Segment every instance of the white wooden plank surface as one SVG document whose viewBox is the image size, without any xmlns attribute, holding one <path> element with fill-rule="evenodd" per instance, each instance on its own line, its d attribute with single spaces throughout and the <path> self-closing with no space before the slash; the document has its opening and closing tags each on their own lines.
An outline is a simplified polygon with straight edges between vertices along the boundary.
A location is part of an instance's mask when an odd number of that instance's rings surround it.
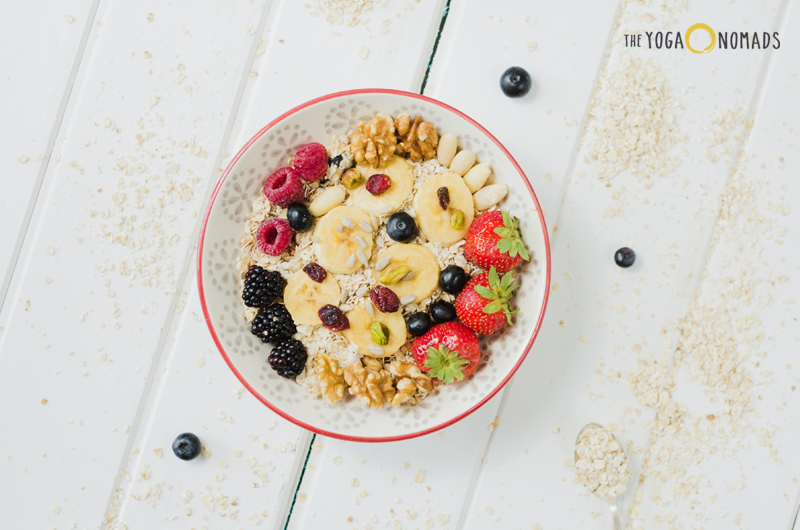
<svg viewBox="0 0 800 530">
<path fill-rule="evenodd" d="M 0 141 L 4 147 L 4 155 L 0 161 L 0 183 L 4 192 L 0 198 L 0 226 L 5 227 L 0 234 L 0 301 L 5 293 L 18 243 L 24 230 L 50 154 L 55 133 L 71 89 L 84 36 L 89 30 L 96 1 L 90 0 L 69 0 L 60 2 L 33 0 L 29 2 L 8 2 L 0 26 L 0 49 L 6 50 L 3 60 L 4 75 L 0 81 L 0 91 L 4 96 L 0 108 L 4 125 L 0 133 Z"/>
<path fill-rule="evenodd" d="M 248 518 L 255 513 L 267 528 L 283 529 L 296 491 L 298 472 L 305 462 L 311 434 L 278 417 L 244 391 L 240 402 L 231 397 L 231 389 L 242 387 L 224 363 L 203 322 L 194 320 L 203 316 L 192 275 L 184 283 L 187 307 L 173 322 L 174 341 L 170 340 L 162 360 L 165 377 L 156 377 L 134 444 L 143 451 L 129 460 L 127 477 L 140 477 L 146 463 L 153 476 L 149 483 L 122 481 L 126 493 L 120 501 L 119 520 L 130 528 L 151 527 L 173 514 L 188 524 L 207 524 L 209 529 L 222 511 L 218 504 L 211 515 L 197 499 L 206 485 L 227 495 L 238 495 L 236 523 L 249 526 Z M 403 10 L 401 6 L 376 10 L 370 17 L 377 22 L 357 27 L 329 26 L 322 17 L 311 18 L 301 2 L 277 2 L 271 7 L 262 37 L 263 49 L 251 67 L 258 75 L 249 79 L 237 114 L 235 131 L 225 149 L 232 155 L 267 123 L 293 105 L 334 90 L 374 86 L 418 91 L 443 9 L 443 1 L 414 4 L 414 10 Z M 197 429 L 211 440 L 212 458 L 189 467 L 167 454 L 160 460 L 151 453 L 156 446 L 164 448 L 179 431 Z M 156 503 L 155 509 L 130 497 L 148 484 L 165 478 L 175 488 L 161 492 L 165 502 Z M 193 515 L 186 516 L 177 481 L 194 485 L 194 499 L 188 503 Z M 183 395 L 194 395 L 196 409 L 189 419 L 185 410 L 173 405 Z M 295 28 L 301 23 L 321 40 L 310 41 L 298 38 Z M 251 454 L 267 466 L 251 468 L 242 460 Z M 378 22 L 391 18 L 390 32 L 384 34 L 377 31 Z M 371 47 L 367 60 L 356 57 L 356 52 L 362 44 Z M 253 471 L 266 471 L 267 483 L 254 476 Z M 405 36 L 413 30 L 421 37 L 410 43 Z M 198 354 L 205 360 L 202 369 L 196 366 Z M 414 64 L 421 65 L 415 75 L 408 76 Z M 224 473 L 223 482 L 216 482 L 215 473 Z M 237 449 L 244 451 L 241 459 L 232 456 Z M 305 504 L 301 502 L 295 506 L 295 515 Z M 259 435 L 256 441 L 247 438 L 251 433 Z M 225 469 L 218 468 L 220 461 L 228 465 Z M 402 47 L 402 58 L 395 52 Z M 402 61 L 403 69 L 396 67 Z"/>
<path fill-rule="evenodd" d="M 625 441 L 632 441 L 638 453 L 631 456 L 635 473 L 639 471 L 650 434 L 644 424 L 653 414 L 635 401 L 622 374 L 637 366 L 637 359 L 651 352 L 659 359 L 663 353 L 671 354 L 678 342 L 674 327 L 664 324 L 685 316 L 704 264 L 706 250 L 716 219 L 710 216 L 717 208 L 716 197 L 726 186 L 744 130 L 743 122 L 732 128 L 728 142 L 716 148 L 721 158 L 714 164 L 705 157 L 715 114 L 738 106 L 747 107 L 755 96 L 768 53 L 709 54 L 698 67 L 686 67 L 694 57 L 643 50 L 636 55 L 658 62 L 686 111 L 678 118 L 681 130 L 689 134 L 689 142 L 675 151 L 684 160 L 677 170 L 648 189 L 634 175 L 619 174 L 607 189 L 582 159 L 593 137 L 590 129 L 572 174 L 554 243 L 554 290 L 541 338 L 534 347 L 533 360 L 521 369 L 506 396 L 502 425 L 493 435 L 466 528 L 482 528 L 495 518 L 516 524 L 603 528 L 608 522 L 604 503 L 584 493 L 581 485 L 572 484 L 572 471 L 561 462 L 571 455 L 576 433 L 588 422 L 618 423 L 626 406 L 642 411 L 626 418 L 636 422 L 617 431 Z M 704 528 L 730 528 L 736 513 L 751 510 L 742 524 L 775 528 L 786 527 L 790 505 L 773 484 L 785 484 L 784 473 L 761 447 L 758 477 L 749 472 L 747 479 L 754 481 L 751 496 L 732 494 L 726 488 L 735 483 L 740 463 L 714 459 L 691 469 L 687 475 L 707 477 L 711 484 L 689 499 L 698 499 L 703 507 L 677 502 L 664 505 L 649 501 L 657 486 L 647 481 L 635 528 L 672 528 L 670 514 L 676 514 L 675 525 L 702 524 Z M 736 12 L 716 9 L 710 4 L 692 6 L 687 14 L 677 14 L 676 29 L 702 19 L 715 28 L 733 27 L 744 18 L 750 27 L 773 31 L 781 12 L 779 3 L 738 5 Z M 637 264 L 630 270 L 619 270 L 612 262 L 613 251 L 624 244 L 638 250 Z M 631 6 L 623 24 L 636 29 L 645 24 L 642 15 L 653 8 Z M 684 382 L 674 396 L 682 403 L 695 401 L 701 391 Z M 759 415 L 778 421 L 768 406 L 757 407 Z M 606 208 L 622 207 L 622 217 L 606 216 Z M 661 499 L 670 498 L 672 485 L 661 485 Z M 619 43 L 612 48 L 612 66 L 622 51 Z M 748 436 L 741 443 L 757 447 L 756 438 Z M 628 508 L 633 493 L 630 487 L 623 505 Z M 671 347 L 665 343 L 663 328 L 668 328 Z M 793 501 L 796 488 L 785 493 Z M 712 493 L 718 495 L 713 505 L 708 503 Z M 611 384 L 599 380 L 611 374 Z M 581 495 L 585 500 L 567 503 Z M 788 351 L 779 357 L 786 363 Z M 726 509 L 727 519 L 718 517 Z"/>
<path fill-rule="evenodd" d="M 181 264 L 194 244 L 191 234 L 214 163 L 240 82 L 248 75 L 244 67 L 264 3 L 203 1 L 188 8 L 181 3 L 107 1 L 100 4 L 31 224 L 0 320 L 4 330 L 0 336 L 0 401 L 17 405 L 1 408 L 0 419 L 15 436 L 2 437 L 2 475 L 12 486 L 2 500 L 4 520 L 29 526 L 66 528 L 73 521 L 86 528 L 102 519 L 130 434 L 170 305 Z M 140 251 L 107 241 L 102 235 L 120 215 L 132 215 L 130 236 L 154 244 Z M 177 190 L 166 200 L 160 218 L 151 221 L 145 208 L 136 208 L 136 186 L 152 189 L 153 196 L 140 189 L 146 206 L 152 206 L 170 179 Z M 122 275 L 121 262 L 150 261 L 151 252 L 158 257 L 139 274 Z M 192 140 L 203 149 L 195 156 L 177 142 Z M 120 211 L 112 195 L 127 193 Z M 122 158 L 132 171 L 114 170 Z M 146 138 L 138 149 L 136 134 Z M 121 179 L 129 184 L 119 189 Z"/>
</svg>

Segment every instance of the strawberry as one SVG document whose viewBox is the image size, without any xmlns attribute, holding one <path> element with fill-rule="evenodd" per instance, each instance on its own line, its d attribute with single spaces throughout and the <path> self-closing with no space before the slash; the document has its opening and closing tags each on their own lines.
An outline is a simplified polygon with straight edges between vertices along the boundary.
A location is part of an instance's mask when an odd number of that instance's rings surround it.
<svg viewBox="0 0 800 530">
<path fill-rule="evenodd" d="M 513 273 L 506 273 L 500 278 L 495 267 L 491 267 L 490 272 L 477 275 L 468 282 L 456 300 L 456 311 L 459 319 L 477 333 L 487 335 L 494 333 L 503 328 L 506 323 L 513 325 L 511 316 L 519 311 L 510 309 L 509 300 L 518 286 L 513 283 Z"/>
<path fill-rule="evenodd" d="M 477 335 L 461 322 L 448 322 L 435 326 L 425 334 L 415 339 L 412 346 L 412 352 L 419 368 L 430 376 L 442 381 L 447 384 L 462 380 L 476 370 L 480 360 L 480 349 Z"/>
<path fill-rule="evenodd" d="M 467 233 L 465 247 L 465 256 L 467 260 L 487 270 L 493 266 L 501 273 L 508 272 L 519 266 L 523 259 L 527 261 L 531 258 L 525 247 L 517 227 L 519 221 L 517 217 L 512 218 L 508 212 L 492 211 L 482 214 L 474 220 Z"/>
</svg>

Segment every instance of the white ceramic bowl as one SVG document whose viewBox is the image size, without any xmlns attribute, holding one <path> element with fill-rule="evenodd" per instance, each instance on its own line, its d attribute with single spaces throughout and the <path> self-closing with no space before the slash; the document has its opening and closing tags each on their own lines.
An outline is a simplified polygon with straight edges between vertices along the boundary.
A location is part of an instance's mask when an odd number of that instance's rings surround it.
<svg viewBox="0 0 800 530">
<path fill-rule="evenodd" d="M 199 291 L 204 314 L 213 339 L 230 368 L 248 390 L 274 412 L 302 427 L 323 435 L 355 441 L 370 442 L 394 441 L 428 434 L 459 421 L 483 405 L 505 385 L 524 360 L 534 341 L 542 322 L 548 297 L 550 278 L 550 251 L 546 226 L 535 194 L 523 171 L 505 148 L 484 128 L 461 112 L 438 101 L 416 94 L 392 90 L 366 89 L 331 94 L 305 103 L 280 116 L 256 134 L 235 156 L 220 179 L 209 202 L 200 233 L 197 262 Z M 241 315 L 240 287 L 235 262 L 239 255 L 239 242 L 244 234 L 245 218 L 267 175 L 281 166 L 303 144 L 314 141 L 327 145 L 330 135 L 345 133 L 362 121 L 367 122 L 379 111 L 395 116 L 404 112 L 421 115 L 435 125 L 440 134 L 450 132 L 457 135 L 459 146 L 476 152 L 479 161 L 491 163 L 494 181 L 507 183 L 511 192 L 500 206 L 519 218 L 523 236 L 532 260 L 516 272 L 521 282 L 514 302 L 520 310 L 514 326 L 481 340 L 482 361 L 477 371 L 463 382 L 446 386 L 417 405 L 385 408 L 381 410 L 367 409 L 352 397 L 332 405 L 310 395 L 296 383 L 277 376 L 267 363 L 269 348 L 253 337 Z"/>
</svg>

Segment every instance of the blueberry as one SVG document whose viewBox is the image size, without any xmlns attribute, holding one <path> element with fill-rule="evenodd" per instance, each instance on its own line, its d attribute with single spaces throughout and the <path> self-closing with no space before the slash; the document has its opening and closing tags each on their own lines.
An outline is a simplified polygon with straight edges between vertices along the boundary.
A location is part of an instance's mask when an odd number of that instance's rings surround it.
<svg viewBox="0 0 800 530">
<path fill-rule="evenodd" d="M 200 454 L 202 445 L 198 437 L 191 433 L 183 433 L 176 438 L 172 445 L 172 449 L 177 457 L 183 460 L 191 460 L 195 458 Z"/>
<path fill-rule="evenodd" d="M 450 265 L 441 272 L 439 281 L 440 285 L 444 291 L 450 294 L 456 295 L 461 292 L 468 280 L 468 278 L 464 270 L 460 267 L 456 265 Z"/>
<path fill-rule="evenodd" d="M 335 157 L 331 158 L 329 156 L 328 160 L 328 164 L 329 166 L 334 165 L 338 166 L 341 162 L 343 159 L 343 155 L 340 154 Z"/>
<path fill-rule="evenodd" d="M 287 219 L 292 229 L 299 232 L 304 232 L 311 228 L 313 219 L 307 207 L 301 203 L 294 203 L 288 206 Z"/>
<path fill-rule="evenodd" d="M 525 96 L 530 90 L 532 85 L 530 74 L 523 68 L 514 66 L 507 69 L 502 75 L 500 81 L 500 85 L 502 90 L 506 96 L 514 98 Z"/>
<path fill-rule="evenodd" d="M 433 326 L 434 324 L 428 314 L 423 312 L 418 312 L 410 315 L 407 320 L 406 323 L 407 330 L 409 334 L 415 337 L 421 336 L 428 332 Z"/>
<path fill-rule="evenodd" d="M 415 237 L 417 228 L 414 219 L 408 214 L 404 212 L 399 212 L 391 215 L 387 223 L 387 232 L 390 238 L 398 242 L 404 243 L 410 241 Z"/>
<path fill-rule="evenodd" d="M 623 247 L 616 251 L 614 256 L 615 262 L 618 266 L 623 268 L 627 268 L 633 265 L 635 261 L 636 257 L 635 252 L 631 248 Z"/>
<path fill-rule="evenodd" d="M 438 323 L 444 323 L 456 320 L 457 314 L 454 306 L 451 304 L 443 300 L 438 300 L 430 305 L 430 313 L 434 321 Z"/>
</svg>

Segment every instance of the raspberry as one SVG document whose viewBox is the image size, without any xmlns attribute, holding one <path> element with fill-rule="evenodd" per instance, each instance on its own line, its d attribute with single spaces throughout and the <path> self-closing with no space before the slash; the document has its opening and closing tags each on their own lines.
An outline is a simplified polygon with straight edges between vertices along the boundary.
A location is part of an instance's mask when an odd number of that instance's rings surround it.
<svg viewBox="0 0 800 530">
<path fill-rule="evenodd" d="M 330 330 L 336 332 L 345 330 L 350 328 L 350 324 L 346 315 L 338 307 L 328 304 L 321 307 L 318 311 L 318 315 L 324 326 Z"/>
<path fill-rule="evenodd" d="M 256 240 L 260 251 L 268 255 L 277 256 L 284 252 L 289 245 L 292 239 L 292 230 L 289 224 L 285 219 L 275 218 L 269 218 L 260 225 L 256 233 Z"/>
<path fill-rule="evenodd" d="M 305 198 L 305 194 L 302 183 L 296 171 L 292 168 L 288 167 L 284 167 L 279 169 L 271 174 L 265 181 L 263 189 L 265 195 L 270 202 L 279 206 L 286 207 L 293 203 L 300 202 Z"/>
<path fill-rule="evenodd" d="M 292 378 L 300 374 L 304 370 L 307 357 L 307 351 L 305 346 L 299 341 L 295 339 L 289 338 L 278 343 L 271 351 L 268 360 L 271 367 L 281 376 L 287 378 Z"/>
<path fill-rule="evenodd" d="M 391 180 L 389 176 L 384 174 L 375 174 L 370 176 L 366 183 L 366 188 L 372 195 L 379 195 L 387 191 L 391 186 Z"/>
<path fill-rule="evenodd" d="M 316 263 L 312 262 L 305 266 L 301 269 L 309 276 L 309 278 L 318 283 L 322 283 L 327 276 L 326 270 L 321 266 Z"/>
<path fill-rule="evenodd" d="M 388 313 L 392 313 L 399 310 L 400 302 L 399 298 L 393 291 L 386 287 L 378 285 L 371 290 L 370 295 L 370 299 L 381 312 Z"/>
<path fill-rule="evenodd" d="M 314 142 L 302 146 L 297 152 L 294 157 L 294 168 L 300 177 L 305 180 L 311 182 L 319 180 L 327 173 L 328 165 L 328 158 L 326 149 L 322 144 Z"/>
</svg>

